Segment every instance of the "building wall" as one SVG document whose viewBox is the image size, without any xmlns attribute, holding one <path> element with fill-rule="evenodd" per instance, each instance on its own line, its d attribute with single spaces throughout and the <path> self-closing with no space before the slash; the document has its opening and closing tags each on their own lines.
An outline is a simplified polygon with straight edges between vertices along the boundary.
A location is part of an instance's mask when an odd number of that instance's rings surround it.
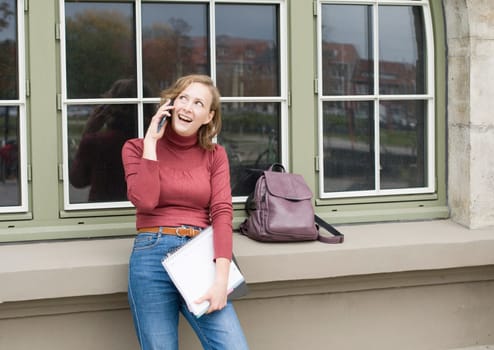
<svg viewBox="0 0 494 350">
<path fill-rule="evenodd" d="M 492 97 L 494 72 L 493 66 L 494 62 L 494 2 L 486 0 L 453 0 L 443 2 L 445 11 L 447 35 L 448 57 L 448 98 L 447 102 L 448 114 L 448 167 L 449 173 L 448 190 L 452 219 L 471 228 L 485 227 L 494 225 L 494 198 L 491 194 L 494 187 L 494 159 L 489 151 L 494 149 L 494 117 L 492 113 L 494 106 L 494 101 Z"/>
<path fill-rule="evenodd" d="M 493 70 L 494 2 L 487 0 L 444 0 L 448 52 L 447 101 L 448 123 L 448 196 L 453 222 L 394 223 L 377 225 L 358 225 L 342 227 L 348 238 L 343 247 L 322 247 L 318 245 L 276 246 L 257 244 L 237 238 L 238 257 L 252 289 L 249 295 L 235 304 L 252 349 L 397 349 L 450 349 L 494 343 L 492 328 L 494 321 L 494 261 L 491 253 L 494 246 L 494 162 L 489 151 L 494 149 L 494 119 L 491 115 L 492 108 Z M 21 253 L 26 245 L 0 247 L 0 348 L 9 350 L 38 349 L 138 349 L 125 294 L 125 259 L 131 244 L 129 240 L 120 242 L 123 247 L 116 256 L 99 261 L 87 256 L 83 243 L 71 242 L 71 247 L 87 260 L 87 264 L 58 266 L 49 253 L 42 266 L 36 267 L 39 260 L 33 259 L 31 267 L 25 262 L 26 256 Z M 181 349 L 200 349 L 187 325 L 182 324 Z M 51 243 L 30 246 L 42 256 Z M 14 267 L 5 257 L 17 252 L 21 257 Z M 105 240 L 89 243 L 103 245 Z"/>
<path fill-rule="evenodd" d="M 236 301 L 235 306 L 249 342 L 250 348 L 255 350 L 294 349 L 326 350 L 385 349 L 417 350 L 426 349 L 453 349 L 476 344 L 494 344 L 492 329 L 494 322 L 494 306 L 491 301 L 494 290 L 494 281 L 455 282 L 471 275 L 493 277 L 494 268 L 485 269 L 465 269 L 435 272 L 369 276 L 365 278 L 346 278 L 319 280 L 317 284 L 306 281 L 298 281 L 287 284 L 273 283 L 268 287 L 277 291 L 278 296 L 270 296 L 254 287 L 249 299 Z M 10 309 L 11 318 L 0 318 L 0 348 L 12 350 L 36 349 L 105 350 L 113 349 L 126 350 L 138 350 L 138 346 L 126 304 L 125 293 L 102 297 L 61 299 L 57 301 L 43 301 L 17 304 Z M 195 336 L 187 324 L 181 318 L 181 349 L 193 350 L 201 348 Z M 7 310 L 1 309 L 4 317 Z"/>
<path fill-rule="evenodd" d="M 492 344 L 494 273 L 494 228 L 471 230 L 448 220 L 339 226 L 347 236 L 343 245 L 322 244 L 318 242 L 274 244 L 258 243 L 238 234 L 234 236 L 235 252 L 250 289 L 247 296 L 234 302 L 252 349 L 328 349 L 330 345 L 343 349 L 369 348 L 390 349 L 452 349 L 478 344 Z M 138 349 L 126 298 L 126 275 L 128 255 L 132 245 L 132 237 L 109 240 L 72 241 L 0 246 L 0 301 L 0 348 L 9 350 L 38 349 Z M 181 335 L 182 349 L 199 349 L 196 338 L 186 324 L 182 324 Z"/>
</svg>

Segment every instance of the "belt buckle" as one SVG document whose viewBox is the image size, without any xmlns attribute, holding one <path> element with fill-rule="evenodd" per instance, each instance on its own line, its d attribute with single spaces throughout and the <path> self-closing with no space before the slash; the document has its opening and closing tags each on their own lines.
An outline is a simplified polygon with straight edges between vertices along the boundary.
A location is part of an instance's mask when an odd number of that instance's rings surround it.
<svg viewBox="0 0 494 350">
<path fill-rule="evenodd" d="M 177 236 L 182 237 L 188 237 L 191 235 L 189 234 L 190 235 L 185 234 L 181 234 L 180 231 L 181 230 L 189 230 L 191 229 L 183 226 L 179 226 L 181 227 L 176 227 L 175 232 Z"/>
</svg>

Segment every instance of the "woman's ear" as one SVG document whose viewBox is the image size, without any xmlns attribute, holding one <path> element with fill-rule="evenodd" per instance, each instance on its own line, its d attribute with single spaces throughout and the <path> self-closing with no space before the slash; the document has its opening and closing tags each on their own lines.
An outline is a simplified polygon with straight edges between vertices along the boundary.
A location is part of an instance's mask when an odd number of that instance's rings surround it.
<svg viewBox="0 0 494 350">
<path fill-rule="evenodd" d="M 202 124 L 204 125 L 208 124 L 213 118 L 215 114 L 215 111 L 213 110 L 209 112 L 208 119 Z"/>
</svg>

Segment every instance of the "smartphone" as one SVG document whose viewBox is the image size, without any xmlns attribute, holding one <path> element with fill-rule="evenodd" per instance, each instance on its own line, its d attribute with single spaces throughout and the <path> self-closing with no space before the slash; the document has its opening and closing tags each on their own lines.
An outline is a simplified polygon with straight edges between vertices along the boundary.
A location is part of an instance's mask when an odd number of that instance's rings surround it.
<svg viewBox="0 0 494 350">
<path fill-rule="evenodd" d="M 163 117 L 159 123 L 157 128 L 157 132 L 161 132 L 160 131 L 168 117 L 169 116 L 163 116 Z"/>
<path fill-rule="evenodd" d="M 157 132 L 161 132 L 160 131 L 166 121 L 168 117 L 168 116 L 165 115 L 161 120 L 158 125 Z M 174 100 L 171 100 L 169 103 L 169 105 L 173 105 Z"/>
</svg>

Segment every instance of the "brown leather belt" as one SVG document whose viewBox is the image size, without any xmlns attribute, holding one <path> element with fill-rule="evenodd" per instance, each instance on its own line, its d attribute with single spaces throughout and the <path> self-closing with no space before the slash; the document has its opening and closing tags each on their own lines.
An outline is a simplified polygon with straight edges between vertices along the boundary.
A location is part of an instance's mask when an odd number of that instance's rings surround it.
<svg viewBox="0 0 494 350">
<path fill-rule="evenodd" d="M 153 227 L 145 227 L 137 229 L 138 233 L 160 233 L 169 235 L 173 235 L 190 237 L 194 237 L 198 235 L 201 231 L 197 229 L 190 227 L 183 226 L 179 227 L 172 227 L 158 226 Z"/>
</svg>

